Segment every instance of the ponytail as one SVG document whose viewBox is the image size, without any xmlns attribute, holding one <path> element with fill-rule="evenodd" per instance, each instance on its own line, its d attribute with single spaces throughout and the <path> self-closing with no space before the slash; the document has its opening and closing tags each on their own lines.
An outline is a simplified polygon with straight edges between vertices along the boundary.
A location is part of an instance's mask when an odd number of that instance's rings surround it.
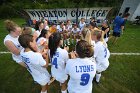
<svg viewBox="0 0 140 93">
<path fill-rule="evenodd" d="M 61 38 L 61 34 L 57 32 L 53 33 L 49 38 L 49 41 L 48 46 L 50 50 L 50 56 L 52 59 L 53 55 L 55 55 L 55 53 L 60 43 Z"/>
</svg>

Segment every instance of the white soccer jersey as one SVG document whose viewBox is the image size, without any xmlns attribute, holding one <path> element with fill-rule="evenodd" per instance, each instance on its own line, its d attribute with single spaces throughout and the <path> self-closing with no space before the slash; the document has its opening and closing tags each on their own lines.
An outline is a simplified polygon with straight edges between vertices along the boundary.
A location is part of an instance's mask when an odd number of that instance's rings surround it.
<svg viewBox="0 0 140 93">
<path fill-rule="evenodd" d="M 86 26 L 85 22 L 82 23 L 80 20 L 79 27 L 81 31 L 82 31 L 85 26 Z"/>
<path fill-rule="evenodd" d="M 20 50 L 23 49 L 18 40 L 18 36 L 17 38 L 12 37 L 11 35 L 7 35 L 4 40 L 4 45 L 6 41 L 10 41 L 14 44 L 16 48 Z M 17 62 L 17 63 L 22 62 L 20 55 L 18 55 L 18 56 L 12 53 L 12 56 L 13 60 Z"/>
<path fill-rule="evenodd" d="M 51 71 L 52 75 L 55 79 L 61 83 L 64 83 L 67 79 L 68 77 L 66 73 L 65 72 L 65 68 L 66 62 L 68 59 L 68 53 L 65 49 L 57 48 L 57 50 L 55 54 L 51 60 L 52 66 L 51 67 Z"/>
<path fill-rule="evenodd" d="M 27 69 L 30 73 L 32 76 L 34 80 L 35 81 L 39 83 L 41 85 L 46 85 L 50 80 L 50 75 L 45 67 L 42 67 L 46 65 L 46 61 L 45 61 L 40 53 L 35 52 L 31 51 L 27 52 L 24 52 L 24 49 L 23 49 L 20 54 L 24 63 L 26 64 Z"/>
<path fill-rule="evenodd" d="M 75 59 L 70 59 L 67 61 L 66 68 L 65 70 L 68 75 L 70 75 L 70 79 L 68 83 L 68 89 L 69 93 L 92 93 L 92 81 L 95 75 L 96 71 L 96 67 L 95 60 L 91 60 L 91 58 L 77 58 Z"/>
<path fill-rule="evenodd" d="M 57 28 L 58 32 L 62 32 L 62 31 L 66 30 L 64 25 L 62 29 L 59 24 L 58 26 L 57 24 Z"/>
<path fill-rule="evenodd" d="M 107 47 L 100 41 L 99 40 L 96 44 L 95 42 L 94 52 L 94 56 L 96 61 L 97 69 L 98 72 L 102 72 L 102 71 L 106 70 L 109 65 L 109 60 L 108 59 L 110 55 L 110 53 Z"/>
<path fill-rule="evenodd" d="M 74 29 L 73 27 L 71 31 L 75 34 L 81 31 L 80 30 L 79 28 Z"/>
</svg>

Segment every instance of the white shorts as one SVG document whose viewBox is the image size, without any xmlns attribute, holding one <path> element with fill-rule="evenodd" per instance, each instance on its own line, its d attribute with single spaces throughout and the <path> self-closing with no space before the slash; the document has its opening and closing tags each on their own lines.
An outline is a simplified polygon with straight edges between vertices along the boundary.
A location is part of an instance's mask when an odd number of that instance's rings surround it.
<svg viewBox="0 0 140 93">
<path fill-rule="evenodd" d="M 106 70 L 107 69 L 109 65 L 109 61 L 107 62 L 105 63 L 107 64 L 97 64 L 96 67 L 96 71 L 99 73 Z"/>
<path fill-rule="evenodd" d="M 50 80 L 50 78 L 45 79 L 40 81 L 35 81 L 42 86 L 45 86 Z"/>
<path fill-rule="evenodd" d="M 61 77 L 54 77 L 55 79 L 61 83 L 63 83 L 68 79 L 68 75 L 65 75 Z"/>
</svg>

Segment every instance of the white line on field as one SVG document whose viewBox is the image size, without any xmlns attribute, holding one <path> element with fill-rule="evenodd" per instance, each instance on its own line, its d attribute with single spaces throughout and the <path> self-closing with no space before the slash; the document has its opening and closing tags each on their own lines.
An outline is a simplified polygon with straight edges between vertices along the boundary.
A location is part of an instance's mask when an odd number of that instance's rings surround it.
<svg viewBox="0 0 140 93">
<path fill-rule="evenodd" d="M 111 55 L 140 55 L 140 53 L 111 53 Z"/>
<path fill-rule="evenodd" d="M 9 52 L 1 51 L 0 54 L 8 54 L 12 52 Z"/>
<path fill-rule="evenodd" d="M 111 53 L 111 55 L 140 55 L 140 53 Z M 0 53 L 1 54 L 8 54 L 12 52 L 7 52 L 3 51 L 1 52 Z"/>
</svg>

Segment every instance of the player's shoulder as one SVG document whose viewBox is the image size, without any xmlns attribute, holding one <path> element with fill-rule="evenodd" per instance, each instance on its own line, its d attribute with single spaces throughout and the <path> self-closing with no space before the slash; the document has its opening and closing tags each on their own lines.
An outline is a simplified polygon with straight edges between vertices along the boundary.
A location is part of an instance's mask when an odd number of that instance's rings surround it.
<svg viewBox="0 0 140 93">
<path fill-rule="evenodd" d="M 8 40 L 12 41 L 12 39 L 10 35 L 9 34 L 5 36 L 4 41 L 4 42 Z"/>
<path fill-rule="evenodd" d="M 35 56 L 42 56 L 42 54 L 38 52 L 31 52 L 34 53 Z"/>
<path fill-rule="evenodd" d="M 65 55 L 66 54 L 68 54 L 67 50 L 60 48 L 58 48 L 58 51 L 61 53 Z"/>
<path fill-rule="evenodd" d="M 95 47 L 99 47 L 103 45 L 104 44 L 100 41 L 99 40 L 96 44 L 95 42 Z"/>
<path fill-rule="evenodd" d="M 77 58 L 75 59 L 68 59 L 66 63 L 66 64 L 71 66 L 75 64 L 76 62 L 77 64 Z"/>
</svg>

